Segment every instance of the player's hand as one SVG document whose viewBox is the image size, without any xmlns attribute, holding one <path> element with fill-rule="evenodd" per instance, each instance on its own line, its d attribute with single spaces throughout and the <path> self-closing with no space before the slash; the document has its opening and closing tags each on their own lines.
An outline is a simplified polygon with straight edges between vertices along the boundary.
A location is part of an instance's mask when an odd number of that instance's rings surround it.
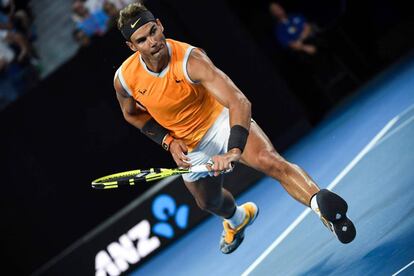
<svg viewBox="0 0 414 276">
<path fill-rule="evenodd" d="M 169 149 L 170 152 L 174 160 L 178 166 L 178 167 L 187 168 L 191 167 L 190 158 L 187 157 L 188 149 L 186 145 L 183 141 L 183 140 L 178 139 L 174 139 L 171 143 Z"/>
<path fill-rule="evenodd" d="M 234 165 L 233 163 L 239 161 L 241 157 L 241 150 L 237 148 L 233 148 L 225 154 L 213 156 L 211 159 L 213 163 L 211 167 L 210 167 L 213 172 L 214 170 L 214 176 L 217 176 L 224 172 L 228 170 L 232 170 Z"/>
</svg>

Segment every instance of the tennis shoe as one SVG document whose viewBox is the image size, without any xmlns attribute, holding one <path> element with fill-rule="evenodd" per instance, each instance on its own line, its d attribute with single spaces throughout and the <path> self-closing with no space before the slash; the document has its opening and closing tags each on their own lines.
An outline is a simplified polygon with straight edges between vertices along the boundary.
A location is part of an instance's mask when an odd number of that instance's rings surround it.
<svg viewBox="0 0 414 276">
<path fill-rule="evenodd" d="M 237 228 L 233 229 L 228 222 L 224 219 L 223 224 L 224 230 L 223 230 L 220 242 L 220 248 L 221 252 L 225 254 L 229 254 L 233 252 L 233 251 L 237 249 L 244 239 L 244 233 L 247 227 L 251 225 L 255 220 L 259 213 L 258 207 L 252 202 L 248 202 L 240 206 L 244 208 L 246 214 L 244 220 Z"/>
<path fill-rule="evenodd" d="M 353 223 L 346 215 L 348 209 L 348 205 L 344 199 L 338 195 L 326 189 L 321 189 L 316 195 L 316 200 L 312 202 L 312 209 L 316 212 L 323 223 L 338 239 L 342 243 L 346 244 L 352 242 L 356 235 L 356 229 Z"/>
</svg>

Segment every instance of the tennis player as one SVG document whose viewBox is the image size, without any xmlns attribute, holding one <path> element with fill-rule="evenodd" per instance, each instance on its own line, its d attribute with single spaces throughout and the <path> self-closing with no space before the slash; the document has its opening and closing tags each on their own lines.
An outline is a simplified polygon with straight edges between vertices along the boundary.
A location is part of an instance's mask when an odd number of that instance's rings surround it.
<svg viewBox="0 0 414 276">
<path fill-rule="evenodd" d="M 344 243 L 352 242 L 356 234 L 354 224 L 346 217 L 347 205 L 344 199 L 325 189 L 321 190 L 305 171 L 296 165 L 289 162 L 277 153 L 267 136 L 255 121 L 251 120 L 251 103 L 226 74 L 216 67 L 203 50 L 185 43 L 165 38 L 163 25 L 141 2 L 129 5 L 119 12 L 118 27 L 129 47 L 134 53 L 124 61 L 115 74 L 114 83 L 116 94 L 126 121 L 141 130 L 141 132 L 170 152 L 178 167 L 189 167 L 210 162 L 212 171 L 208 173 L 192 173 L 182 176 L 185 184 L 201 209 L 223 218 L 224 229 L 220 241 L 220 250 L 226 254 L 233 252 L 243 242 L 245 229 L 253 223 L 260 211 L 253 201 L 237 206 L 231 193 L 223 187 L 221 172 L 231 170 L 233 164 L 239 162 L 258 170 L 279 181 L 287 192 L 295 199 L 315 211 L 327 227 Z"/>
</svg>

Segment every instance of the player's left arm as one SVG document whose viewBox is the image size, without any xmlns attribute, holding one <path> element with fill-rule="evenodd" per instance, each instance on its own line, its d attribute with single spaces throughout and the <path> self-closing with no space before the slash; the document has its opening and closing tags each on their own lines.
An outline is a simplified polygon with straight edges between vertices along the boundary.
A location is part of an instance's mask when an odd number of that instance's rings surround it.
<svg viewBox="0 0 414 276">
<path fill-rule="evenodd" d="M 187 65 L 187 71 L 190 79 L 203 85 L 221 104 L 229 109 L 230 115 L 230 126 L 240 125 L 249 130 L 251 117 L 251 103 L 246 97 L 227 75 L 215 66 L 205 53 L 198 49 L 194 49 L 191 53 Z"/>
<path fill-rule="evenodd" d="M 247 98 L 226 74 L 216 67 L 204 52 L 198 49 L 194 49 L 191 53 L 187 65 L 187 71 L 190 79 L 203 85 L 221 104 L 229 109 L 230 117 L 230 126 L 232 130 L 235 125 L 238 130 L 247 131 L 246 138 L 250 128 L 251 116 L 251 103 Z M 213 158 L 215 170 L 225 170 L 230 168 L 232 162 L 239 161 L 243 149 L 235 147 L 236 148 L 229 148 L 229 152 L 222 156 L 214 156 Z M 228 143 L 231 143 L 231 137 Z"/>
</svg>

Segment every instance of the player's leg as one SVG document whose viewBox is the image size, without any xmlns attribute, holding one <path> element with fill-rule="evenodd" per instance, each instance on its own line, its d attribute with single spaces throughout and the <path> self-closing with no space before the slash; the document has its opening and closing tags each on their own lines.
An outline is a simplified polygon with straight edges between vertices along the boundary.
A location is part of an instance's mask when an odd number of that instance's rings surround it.
<svg viewBox="0 0 414 276">
<path fill-rule="evenodd" d="M 316 212 L 323 222 L 338 238 L 342 243 L 347 243 L 353 240 L 356 234 L 355 228 L 352 222 L 347 218 L 346 214 L 348 207 L 344 199 L 332 192 L 326 189 L 320 190 L 317 185 L 305 171 L 295 164 L 289 162 L 276 152 L 272 144 L 265 134 L 255 122 L 252 122 L 248 139 L 245 149 L 242 155 L 241 161 L 247 165 L 252 167 L 279 181 L 287 192 L 294 198 L 303 204 L 311 208 Z"/>
<path fill-rule="evenodd" d="M 187 188 L 193 196 L 199 208 L 203 210 L 224 218 L 228 218 L 232 216 L 235 210 L 236 206 L 235 200 L 231 193 L 222 186 L 223 176 L 217 177 L 209 177 L 201 178 L 196 181 L 192 182 L 184 181 Z"/>
<path fill-rule="evenodd" d="M 223 253 L 228 254 L 236 250 L 243 240 L 246 227 L 253 223 L 258 213 L 258 208 L 254 203 L 248 202 L 240 206 L 237 206 L 233 196 L 230 192 L 223 187 L 223 176 L 211 177 L 201 178 L 194 182 L 184 181 L 186 186 L 195 199 L 196 203 L 201 209 L 223 218 L 223 225 L 224 229 L 220 241 L 220 249 Z"/>
<path fill-rule="evenodd" d="M 291 163 L 286 160 L 277 152 L 268 138 L 258 125 L 254 122 L 251 122 L 250 132 L 247 143 L 241 158 L 241 162 L 272 177 L 280 182 L 286 191 L 295 199 L 308 207 L 312 196 L 320 190 L 317 185 L 305 171 L 295 164 Z"/>
</svg>

